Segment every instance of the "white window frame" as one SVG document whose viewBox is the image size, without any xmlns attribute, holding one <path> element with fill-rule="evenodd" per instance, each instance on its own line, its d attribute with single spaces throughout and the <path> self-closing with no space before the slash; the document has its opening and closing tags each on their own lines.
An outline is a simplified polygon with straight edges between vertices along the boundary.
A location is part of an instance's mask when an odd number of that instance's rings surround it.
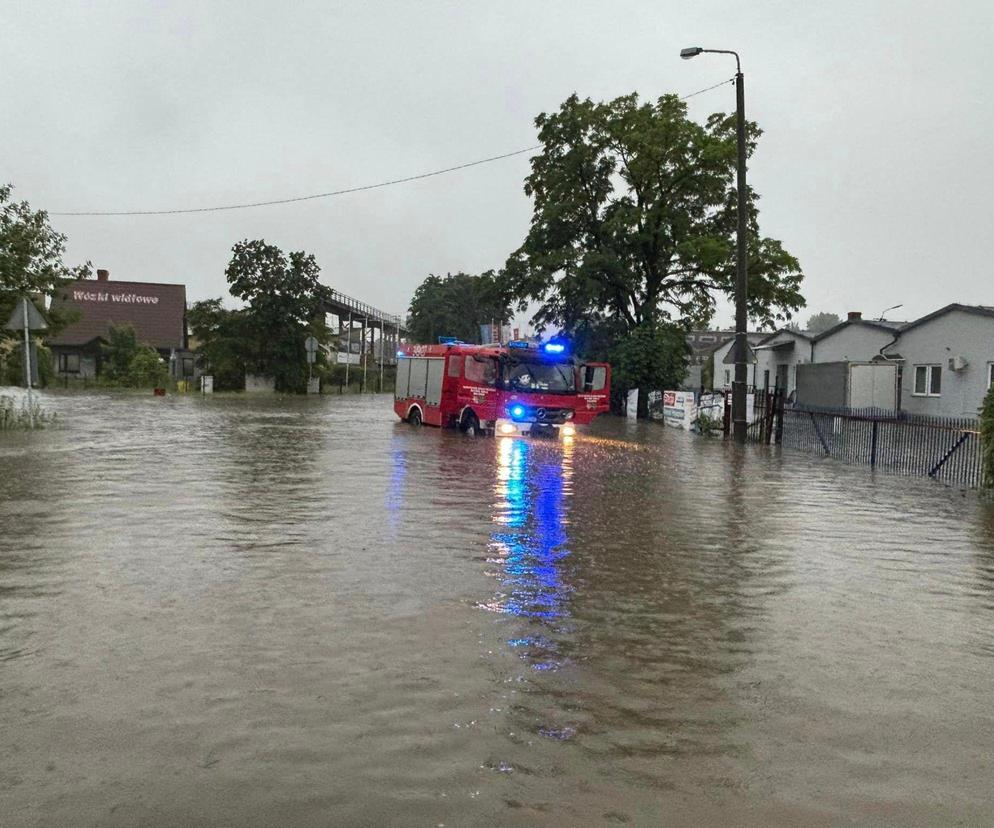
<svg viewBox="0 0 994 828">
<path fill-rule="evenodd" d="M 942 364 L 914 364 L 911 380 L 911 394 L 915 397 L 932 397 L 936 398 L 941 397 L 941 386 L 943 377 Z M 918 392 L 916 382 L 919 368 L 926 368 L 925 379 L 925 392 Z M 932 375 L 933 369 L 938 369 L 940 378 L 940 389 L 938 393 L 932 392 Z"/>
</svg>

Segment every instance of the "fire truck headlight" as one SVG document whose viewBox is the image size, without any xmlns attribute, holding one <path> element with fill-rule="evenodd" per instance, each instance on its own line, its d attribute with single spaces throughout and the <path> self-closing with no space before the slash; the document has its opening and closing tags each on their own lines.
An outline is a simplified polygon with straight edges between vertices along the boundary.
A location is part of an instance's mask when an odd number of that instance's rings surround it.
<svg viewBox="0 0 994 828">
<path fill-rule="evenodd" d="M 503 423 L 500 427 L 500 432 L 503 434 L 512 434 L 516 432 L 517 428 L 513 424 L 509 423 Z"/>
<path fill-rule="evenodd" d="M 520 405 L 515 405 L 511 407 L 509 412 L 512 418 L 517 420 L 523 418 L 525 414 L 525 408 Z"/>
<path fill-rule="evenodd" d="M 571 437 L 575 436 L 576 431 L 575 427 L 571 424 L 566 424 L 561 427 L 560 431 L 563 437 Z"/>
</svg>

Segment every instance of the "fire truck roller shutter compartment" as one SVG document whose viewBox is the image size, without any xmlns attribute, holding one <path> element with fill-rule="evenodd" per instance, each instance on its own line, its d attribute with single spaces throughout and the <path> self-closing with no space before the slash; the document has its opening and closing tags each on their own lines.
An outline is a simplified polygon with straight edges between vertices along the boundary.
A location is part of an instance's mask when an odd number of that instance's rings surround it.
<svg viewBox="0 0 994 828">
<path fill-rule="evenodd" d="M 427 365 L 427 384 L 425 398 L 426 404 L 430 406 L 439 406 L 441 399 L 442 387 L 445 359 L 441 358 L 426 359 Z"/>
<path fill-rule="evenodd" d="M 395 388 L 395 399 L 402 399 L 408 397 L 411 364 L 412 360 L 407 358 L 398 358 Z"/>
<path fill-rule="evenodd" d="M 411 358 L 410 360 L 408 397 L 424 399 L 426 395 L 428 360 L 424 358 Z"/>
</svg>

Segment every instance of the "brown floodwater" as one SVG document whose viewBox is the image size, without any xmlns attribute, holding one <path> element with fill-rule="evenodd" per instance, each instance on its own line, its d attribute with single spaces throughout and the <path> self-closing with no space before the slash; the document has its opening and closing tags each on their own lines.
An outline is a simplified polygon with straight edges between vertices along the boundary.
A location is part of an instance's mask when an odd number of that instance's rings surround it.
<svg viewBox="0 0 994 828">
<path fill-rule="evenodd" d="M 484 439 L 397 423 L 388 398 L 254 399 L 85 394 L 47 397 L 62 423 L 43 432 L 0 435 L 0 820 L 3 826 L 370 825 L 990 824 L 994 802 L 994 504 L 984 497 L 801 454 L 730 445 L 651 425 L 604 417 L 572 444 Z"/>
</svg>

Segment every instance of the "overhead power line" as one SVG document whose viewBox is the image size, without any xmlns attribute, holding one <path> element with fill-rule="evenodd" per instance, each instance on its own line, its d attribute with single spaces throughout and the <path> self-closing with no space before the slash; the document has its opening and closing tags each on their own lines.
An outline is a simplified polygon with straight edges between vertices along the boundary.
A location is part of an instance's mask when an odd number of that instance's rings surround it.
<svg viewBox="0 0 994 828">
<path fill-rule="evenodd" d="M 438 170 L 372 184 L 289 198 L 216 206 L 175 209 L 155 210 L 99 211 L 71 211 L 49 212 L 50 216 L 104 217 L 117 216 L 142 216 L 188 214 L 237 210 L 302 202 L 382 188 L 446 174 L 508 158 L 541 149 L 541 145 L 535 145 L 521 149 Z M 733 78 L 680 97 L 681 100 L 686 100 L 735 81 Z"/>
</svg>

